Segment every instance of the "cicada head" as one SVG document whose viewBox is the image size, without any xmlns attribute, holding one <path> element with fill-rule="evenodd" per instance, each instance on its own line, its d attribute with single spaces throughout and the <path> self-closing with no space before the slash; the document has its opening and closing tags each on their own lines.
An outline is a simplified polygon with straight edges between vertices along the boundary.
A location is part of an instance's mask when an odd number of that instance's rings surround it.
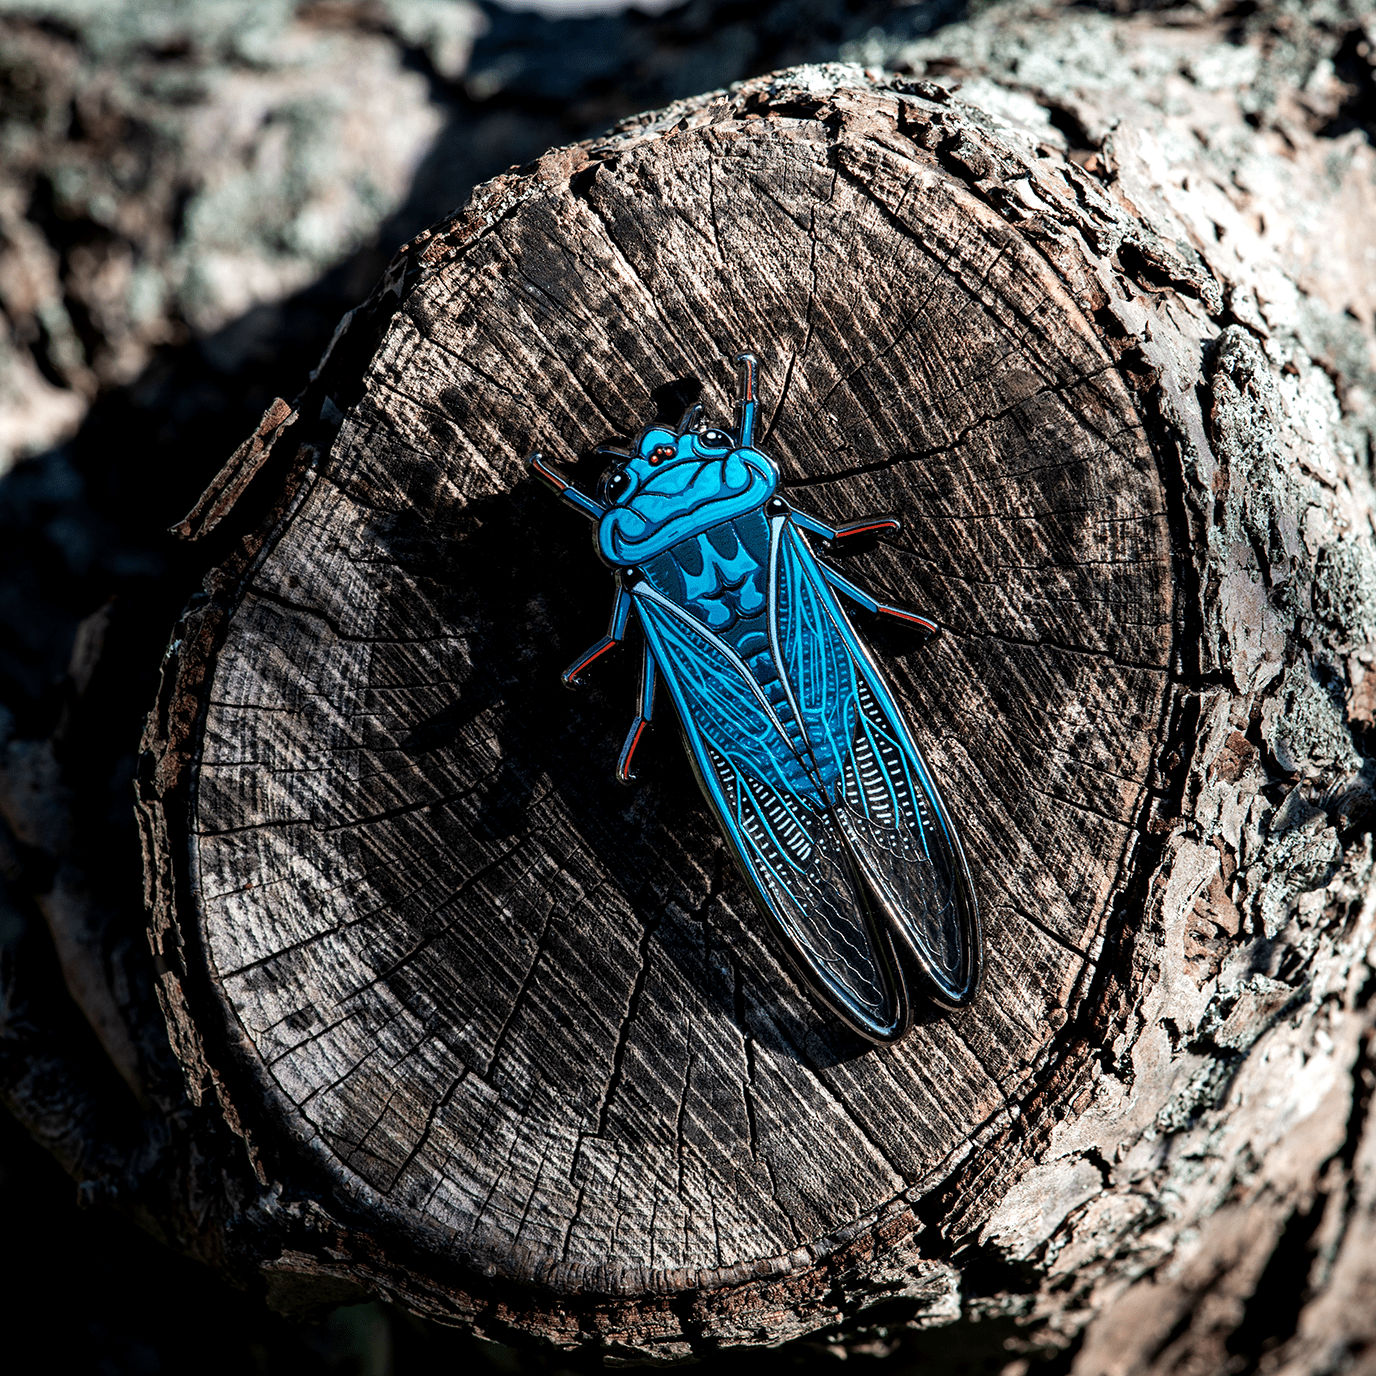
<svg viewBox="0 0 1376 1376">
<path fill-rule="evenodd" d="M 731 431 L 700 423 L 701 408 L 694 406 L 677 430 L 659 425 L 648 427 L 638 436 L 631 453 L 604 472 L 598 493 L 607 509 L 598 524 L 596 540 L 600 555 L 612 566 L 627 567 L 643 563 L 684 540 L 763 505 L 776 490 L 779 474 L 774 462 L 757 448 L 740 446 Z"/>
</svg>

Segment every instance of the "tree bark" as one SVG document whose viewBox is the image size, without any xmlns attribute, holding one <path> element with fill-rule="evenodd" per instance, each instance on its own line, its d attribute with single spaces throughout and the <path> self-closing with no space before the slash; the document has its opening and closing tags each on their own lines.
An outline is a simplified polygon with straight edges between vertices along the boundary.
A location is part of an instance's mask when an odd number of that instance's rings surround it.
<svg viewBox="0 0 1376 1376">
<path fill-rule="evenodd" d="M 1080 1343 L 1076 1371 L 1334 1370 L 1372 1344 L 1373 1214 L 1370 762 L 1376 575 L 1369 442 L 1370 148 L 1321 142 L 1296 124 L 1228 146 L 1232 110 L 1201 80 L 1159 122 L 1136 84 L 1032 98 L 995 50 L 1019 35 L 990 25 L 987 49 L 906 49 L 909 77 L 806 67 L 673 107 L 488 183 L 462 213 L 407 245 L 292 406 L 277 402 L 184 527 L 187 536 L 233 543 L 175 633 L 140 767 L 139 798 L 161 1003 L 208 1141 L 217 1115 L 247 1147 L 253 1174 L 223 1171 L 201 1247 L 301 1304 L 370 1292 L 479 1331 L 659 1361 L 822 1331 L 845 1336 L 1006 1313 L 1040 1343 Z M 988 980 L 971 1010 L 929 1016 L 895 1049 L 855 1044 L 802 993 L 768 942 L 665 726 L 629 797 L 610 778 L 634 692 L 630 669 L 611 666 L 581 699 L 557 691 L 557 671 L 598 634 L 607 581 L 578 521 L 524 479 L 519 457 L 535 446 L 595 477 L 593 448 L 696 396 L 725 419 L 730 354 L 760 352 L 767 432 L 791 502 L 828 520 L 895 510 L 905 531 L 846 567 L 875 589 L 933 613 L 945 634 L 924 648 L 868 630 L 963 828 L 987 933 Z M 1198 31 L 1180 33 L 1178 65 L 1220 60 Z M 974 105 L 929 79 L 959 66 Z"/>
</svg>

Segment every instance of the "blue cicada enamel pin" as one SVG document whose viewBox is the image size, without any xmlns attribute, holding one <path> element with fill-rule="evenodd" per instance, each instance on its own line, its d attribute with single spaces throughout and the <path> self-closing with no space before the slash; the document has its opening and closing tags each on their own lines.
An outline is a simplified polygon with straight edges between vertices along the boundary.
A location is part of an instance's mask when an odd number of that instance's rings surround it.
<svg viewBox="0 0 1376 1376">
<path fill-rule="evenodd" d="M 638 708 L 617 767 L 618 779 L 630 782 L 632 757 L 664 688 L 674 703 L 694 772 L 753 895 L 800 973 L 823 1003 L 856 1032 L 878 1043 L 902 1038 L 911 1020 L 910 986 L 944 1009 L 964 1008 L 975 997 L 982 966 L 980 922 L 960 838 L 889 686 L 844 611 L 841 599 L 936 633 L 935 622 L 880 602 L 817 558 L 808 542 L 899 531 L 899 521 L 881 517 L 833 528 L 795 509 L 778 493 L 779 469 L 753 442 L 757 410 L 755 357 L 743 353 L 735 428 L 713 428 L 694 405 L 676 429 L 654 424 L 640 432 L 629 454 L 614 449 L 596 500 L 577 490 L 535 453 L 527 463 L 565 502 L 594 522 L 598 555 L 615 570 L 615 597 L 609 631 L 563 674 L 567 686 L 624 637 L 633 608 L 645 633 Z"/>
</svg>

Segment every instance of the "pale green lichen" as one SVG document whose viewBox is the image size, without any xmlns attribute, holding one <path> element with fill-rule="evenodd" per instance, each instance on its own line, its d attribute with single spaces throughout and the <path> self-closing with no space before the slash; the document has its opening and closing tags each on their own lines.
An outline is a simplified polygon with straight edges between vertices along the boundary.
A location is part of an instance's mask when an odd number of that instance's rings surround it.
<svg viewBox="0 0 1376 1376">
<path fill-rule="evenodd" d="M 1334 542 L 1323 546 L 1316 561 L 1310 603 L 1315 615 L 1342 645 L 1361 644 L 1376 641 L 1376 551 L 1370 539 L 1360 537 Z"/>
</svg>

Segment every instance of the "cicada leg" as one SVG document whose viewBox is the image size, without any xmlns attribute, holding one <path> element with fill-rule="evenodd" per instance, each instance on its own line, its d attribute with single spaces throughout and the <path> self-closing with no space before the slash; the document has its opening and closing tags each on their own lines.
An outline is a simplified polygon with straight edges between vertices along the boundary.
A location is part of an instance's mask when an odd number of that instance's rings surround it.
<svg viewBox="0 0 1376 1376">
<path fill-rule="evenodd" d="M 638 699 L 638 711 L 628 733 L 617 765 L 616 776 L 620 783 L 627 785 L 632 783 L 636 777 L 631 768 L 633 756 L 646 727 L 652 719 L 656 682 L 656 669 L 648 644 L 643 651 Z"/>
<path fill-rule="evenodd" d="M 890 604 L 882 603 L 835 571 L 818 561 L 818 565 L 827 581 L 841 593 L 869 612 L 885 615 L 922 628 L 930 637 L 940 630 L 938 623 L 911 611 Z"/>
<path fill-rule="evenodd" d="M 833 543 L 864 535 L 886 536 L 898 534 L 902 528 L 902 522 L 896 517 L 885 515 L 874 516 L 839 526 L 830 526 L 807 514 L 793 509 L 790 514 L 795 523 L 814 534 Z"/>
<path fill-rule="evenodd" d="M 922 628 L 930 636 L 940 631 L 937 623 L 914 612 L 881 602 L 819 560 L 818 564 L 828 582 L 840 592 L 871 613 L 882 614 Z M 805 530 L 833 542 L 868 534 L 894 534 L 901 530 L 901 521 L 891 516 L 877 516 L 835 527 L 829 526 L 813 517 L 795 509 L 790 512 L 791 519 Z"/>
<path fill-rule="evenodd" d="M 621 642 L 626 630 L 632 603 L 631 595 L 618 580 L 608 632 L 565 670 L 561 677 L 565 687 L 574 688 L 581 685 L 580 674 L 600 656 Z"/>
<path fill-rule="evenodd" d="M 747 448 L 753 446 L 753 436 L 758 408 L 757 391 L 757 378 L 758 366 L 756 357 L 751 353 L 745 352 L 736 356 L 734 361 L 741 366 L 740 393 L 736 403 L 737 419 L 737 442 L 740 447 Z"/>
<path fill-rule="evenodd" d="M 533 474 L 542 481 L 565 503 L 589 519 L 598 520 L 605 514 L 605 508 L 581 492 L 546 462 L 538 450 L 527 457 L 526 464 Z"/>
</svg>

